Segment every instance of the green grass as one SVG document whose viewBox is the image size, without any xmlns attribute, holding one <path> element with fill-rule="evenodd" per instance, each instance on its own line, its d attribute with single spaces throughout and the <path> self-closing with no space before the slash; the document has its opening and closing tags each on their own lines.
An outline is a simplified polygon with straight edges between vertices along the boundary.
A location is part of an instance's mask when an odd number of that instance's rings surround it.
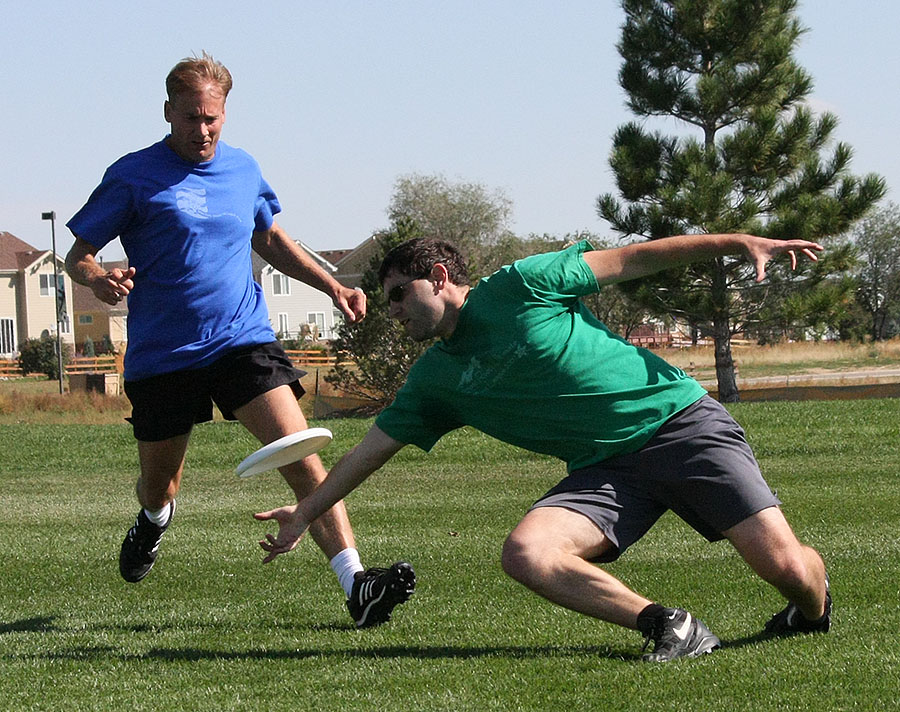
<svg viewBox="0 0 900 712">
<path fill-rule="evenodd" d="M 119 545 L 136 511 L 133 493 L 137 454 L 127 425 L 0 425 L 0 709 L 5 710 L 487 710 L 889 710 L 897 706 L 900 493 L 900 399 L 843 402 L 745 403 L 733 407 L 800 537 L 820 550 L 828 562 L 835 602 L 834 627 L 830 634 L 765 641 L 757 635 L 766 619 L 784 605 L 776 593 L 751 575 L 726 543 L 709 545 L 669 514 L 610 571 L 660 603 L 689 607 L 723 639 L 725 648 L 702 659 L 652 666 L 640 662 L 640 635 L 554 607 L 505 577 L 498 563 L 501 542 L 531 502 L 562 475 L 558 463 L 498 443 L 469 429 L 448 435 L 429 456 L 409 447 L 347 500 L 364 560 L 370 566 L 408 557 L 420 576 L 417 592 L 386 627 L 354 631 L 334 576 L 311 540 L 265 567 L 257 541 L 267 529 L 250 514 L 288 501 L 287 488 L 273 472 L 243 481 L 233 475 L 233 466 L 256 447 L 248 434 L 233 423 L 213 423 L 196 428 L 176 518 L 152 575 L 136 586 L 120 581 L 116 561 Z M 319 422 L 335 431 L 335 441 L 323 454 L 328 465 L 363 434 L 369 421 Z"/>
</svg>

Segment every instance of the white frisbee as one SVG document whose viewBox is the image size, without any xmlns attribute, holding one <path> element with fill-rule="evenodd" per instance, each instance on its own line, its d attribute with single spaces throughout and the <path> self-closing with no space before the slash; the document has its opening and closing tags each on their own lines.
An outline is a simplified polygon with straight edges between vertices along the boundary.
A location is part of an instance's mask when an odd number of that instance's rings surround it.
<svg viewBox="0 0 900 712">
<path fill-rule="evenodd" d="M 295 462 L 316 453 L 328 444 L 332 439 L 332 434 L 327 428 L 310 428 L 283 437 L 262 447 L 243 460 L 236 468 L 236 474 L 241 477 L 248 477 Z"/>
</svg>

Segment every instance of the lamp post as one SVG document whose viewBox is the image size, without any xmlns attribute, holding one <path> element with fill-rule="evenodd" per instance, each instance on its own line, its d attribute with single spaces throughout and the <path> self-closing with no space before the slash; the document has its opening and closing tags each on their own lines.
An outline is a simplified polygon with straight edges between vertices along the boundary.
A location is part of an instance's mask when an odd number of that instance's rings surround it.
<svg viewBox="0 0 900 712">
<path fill-rule="evenodd" d="M 61 323 L 60 290 L 56 248 L 55 229 L 55 221 L 56 215 L 54 210 L 49 212 L 42 212 L 42 220 L 49 220 L 51 223 L 51 231 L 54 277 L 54 292 L 56 307 L 56 345 L 58 370 L 59 390 L 60 395 L 64 394 L 63 379 L 63 359 L 61 337 Z"/>
</svg>

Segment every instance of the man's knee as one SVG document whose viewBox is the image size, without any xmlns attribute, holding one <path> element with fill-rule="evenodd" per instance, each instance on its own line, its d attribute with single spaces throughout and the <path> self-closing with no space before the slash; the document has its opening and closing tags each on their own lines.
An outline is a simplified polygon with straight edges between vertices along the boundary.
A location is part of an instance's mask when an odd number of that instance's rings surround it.
<svg viewBox="0 0 900 712">
<path fill-rule="evenodd" d="M 505 573 L 517 581 L 526 585 L 541 577 L 541 572 L 553 558 L 543 548 L 540 544 L 532 539 L 513 532 L 504 543 L 501 555 L 501 564 Z"/>
<path fill-rule="evenodd" d="M 777 551 L 759 566 L 758 574 L 769 583 L 779 588 L 801 588 L 808 585 L 810 578 L 810 574 L 807 557 L 801 547 L 795 547 L 788 551 Z"/>
<path fill-rule="evenodd" d="M 802 588 L 808 586 L 812 573 L 810 567 L 816 568 L 814 562 L 822 560 L 815 551 L 798 540 L 778 508 L 773 507 L 753 515 L 726 533 L 726 535 L 757 574 L 767 582 L 779 588 Z"/>
</svg>

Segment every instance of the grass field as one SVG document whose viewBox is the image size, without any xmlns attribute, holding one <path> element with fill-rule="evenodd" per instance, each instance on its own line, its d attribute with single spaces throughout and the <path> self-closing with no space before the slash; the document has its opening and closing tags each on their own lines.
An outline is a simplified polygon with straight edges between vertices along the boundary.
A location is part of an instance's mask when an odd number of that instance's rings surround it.
<svg viewBox="0 0 900 712">
<path fill-rule="evenodd" d="M 116 562 L 119 544 L 134 516 L 135 449 L 127 425 L 4 424 L 0 429 L 0 709 L 5 710 L 537 710 L 897 710 L 900 495 L 900 399 L 843 402 L 749 403 L 733 407 L 799 535 L 827 557 L 835 602 L 834 627 L 830 634 L 767 641 L 758 635 L 766 619 L 784 605 L 775 592 L 754 578 L 726 544 L 709 545 L 669 514 L 610 571 L 662 604 L 687 606 L 722 638 L 726 647 L 705 658 L 652 666 L 639 661 L 641 636 L 554 607 L 505 577 L 498 564 L 501 542 L 529 504 L 561 475 L 558 463 L 508 447 L 468 429 L 450 435 L 428 456 L 409 447 L 347 500 L 365 563 L 376 566 L 407 557 L 420 577 L 417 592 L 389 625 L 361 632 L 353 629 L 339 588 L 323 557 L 308 538 L 291 554 L 263 567 L 257 541 L 266 529 L 250 513 L 288 501 L 286 488 L 274 472 L 243 481 L 233 475 L 233 466 L 256 446 L 240 427 L 220 421 L 195 430 L 176 520 L 166 537 L 158 565 L 144 582 L 130 586 L 119 579 Z M 323 454 L 327 465 L 361 436 L 369 422 L 344 420 L 326 422 L 336 439 Z"/>
</svg>

